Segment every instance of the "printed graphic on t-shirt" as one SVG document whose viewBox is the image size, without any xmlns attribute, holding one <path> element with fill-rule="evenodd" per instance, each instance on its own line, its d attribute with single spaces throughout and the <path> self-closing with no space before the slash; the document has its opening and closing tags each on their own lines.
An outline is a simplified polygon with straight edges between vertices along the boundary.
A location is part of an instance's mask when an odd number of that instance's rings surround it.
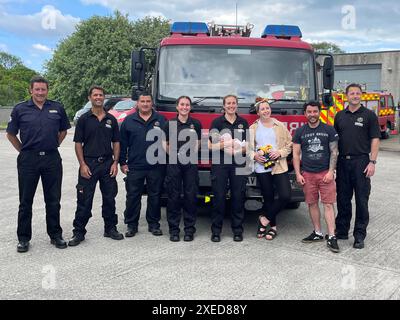
<svg viewBox="0 0 400 320">
<path fill-rule="evenodd" d="M 329 137 L 330 136 L 326 133 L 322 132 L 314 132 L 306 134 L 305 134 L 304 138 L 308 140 L 305 144 L 306 148 L 306 151 L 305 156 L 309 158 L 310 160 L 315 161 L 321 160 L 326 154 L 325 148 L 323 145 Z M 320 139 L 324 139 L 324 143 L 322 140 Z"/>
<path fill-rule="evenodd" d="M 321 144 L 321 140 L 317 137 L 313 138 L 315 139 L 310 139 L 306 142 L 308 142 L 308 146 L 307 151 L 311 151 L 311 152 L 315 153 L 319 151 L 323 151 L 324 149 L 324 148 Z M 314 155 L 311 154 L 310 157 L 312 158 Z"/>
</svg>

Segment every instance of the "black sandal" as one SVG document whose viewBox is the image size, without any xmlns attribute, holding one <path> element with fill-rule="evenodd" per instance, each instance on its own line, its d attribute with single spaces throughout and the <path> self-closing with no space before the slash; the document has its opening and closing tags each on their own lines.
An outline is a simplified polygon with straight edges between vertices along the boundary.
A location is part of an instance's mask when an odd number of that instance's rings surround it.
<svg viewBox="0 0 400 320">
<path fill-rule="evenodd" d="M 268 235 L 272 238 L 270 239 L 266 238 L 266 240 L 272 240 L 277 236 L 277 232 L 276 230 L 271 228 L 265 235 L 265 236 L 269 236 Z"/>
<path fill-rule="evenodd" d="M 268 229 L 268 224 L 264 226 L 261 222 L 261 218 L 267 218 L 263 215 L 260 215 L 258 218 L 257 236 L 257 238 L 262 238 L 266 235 L 267 227 Z"/>
</svg>

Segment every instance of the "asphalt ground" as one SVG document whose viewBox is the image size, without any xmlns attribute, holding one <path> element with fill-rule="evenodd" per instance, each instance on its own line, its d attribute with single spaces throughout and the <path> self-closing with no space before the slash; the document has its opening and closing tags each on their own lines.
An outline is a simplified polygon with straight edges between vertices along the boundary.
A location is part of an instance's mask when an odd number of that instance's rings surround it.
<svg viewBox="0 0 400 320">
<path fill-rule="evenodd" d="M 225 219 L 221 243 L 210 242 L 210 229 L 209 208 L 202 209 L 198 219 L 195 241 L 173 243 L 169 241 L 164 208 L 161 221 L 164 235 L 157 238 L 148 232 L 144 214 L 140 220 L 139 232 L 135 237 L 117 241 L 103 237 L 103 227 L 100 192 L 97 188 L 93 209 L 93 216 L 89 222 L 86 240 L 77 247 L 60 250 L 50 244 L 46 231 L 42 188 L 39 183 L 33 209 L 33 236 L 29 252 L 22 254 L 16 252 L 16 226 L 18 206 L 18 194 L 16 160 L 17 153 L 6 139 L 4 132 L 0 132 L 0 170 L 1 174 L 0 213 L 0 299 L 96 299 L 179 300 L 196 299 L 206 300 L 337 299 L 400 299 L 400 217 L 399 212 L 400 168 L 400 143 L 398 135 L 384 142 L 379 157 L 370 200 L 370 221 L 365 249 L 357 250 L 352 248 L 353 239 L 339 241 L 341 252 L 336 254 L 329 251 L 325 242 L 304 245 L 300 240 L 313 230 L 306 207 L 303 203 L 298 210 L 284 210 L 278 217 L 278 237 L 272 241 L 255 238 L 257 214 L 253 212 L 246 212 L 244 241 L 239 243 L 232 241 L 229 217 Z M 71 131 L 60 149 L 64 167 L 61 220 L 65 238 L 70 238 L 76 203 L 76 190 L 78 167 L 74 152 Z M 118 175 L 119 193 L 117 197 L 117 209 L 119 217 L 119 231 L 124 232 L 123 216 L 125 193 L 121 174 Z M 145 213 L 146 203 L 144 197 L 141 212 Z"/>
</svg>

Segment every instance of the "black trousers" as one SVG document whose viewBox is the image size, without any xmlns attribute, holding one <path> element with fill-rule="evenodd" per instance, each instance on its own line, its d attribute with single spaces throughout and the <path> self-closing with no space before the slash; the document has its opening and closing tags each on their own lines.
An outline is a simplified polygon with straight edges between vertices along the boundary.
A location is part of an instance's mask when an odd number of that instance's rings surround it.
<svg viewBox="0 0 400 320">
<path fill-rule="evenodd" d="M 264 203 L 262 209 L 267 218 L 270 222 L 271 227 L 276 227 L 276 217 L 280 211 L 284 209 L 289 202 L 291 198 L 291 189 L 289 177 L 287 172 L 281 174 L 277 174 L 273 175 L 269 172 L 265 173 L 257 173 L 256 176 L 261 188 L 261 192 L 263 196 Z"/>
<path fill-rule="evenodd" d="M 167 172 L 165 182 L 165 186 L 168 193 L 167 216 L 170 234 L 179 234 L 180 228 L 179 227 L 182 215 L 181 211 L 183 211 L 184 230 L 185 234 L 194 234 L 196 230 L 195 226 L 197 214 L 197 208 L 196 204 L 198 188 L 198 170 L 197 165 L 191 164 L 184 165 L 180 164 L 169 164 L 167 167 Z M 183 203 L 181 197 L 181 193 L 183 193 Z"/>
<path fill-rule="evenodd" d="M 165 173 L 165 166 L 158 166 L 154 168 L 145 170 L 130 170 L 125 179 L 126 193 L 127 191 L 126 200 L 126 208 L 124 214 L 124 221 L 128 226 L 130 228 L 137 230 L 140 216 L 141 206 L 141 199 L 145 181 L 148 195 L 147 202 L 146 219 L 150 230 L 160 228 L 161 210 L 161 205 L 160 200 Z"/>
<path fill-rule="evenodd" d="M 91 171 L 92 175 L 88 180 L 79 174 L 77 187 L 77 207 L 73 224 L 74 229 L 72 234 L 84 236 L 87 233 L 85 228 L 89 220 L 92 216 L 92 211 L 93 199 L 97 183 L 99 182 L 102 195 L 102 216 L 104 220 L 104 229 L 106 232 L 116 227 L 118 223 L 118 218 L 116 213 L 115 198 L 118 192 L 117 182 L 115 177 L 110 177 L 110 169 L 113 162 L 112 158 L 100 163 L 96 159 L 90 158 L 85 158 L 85 161 Z"/>
<path fill-rule="evenodd" d="M 19 206 L 17 236 L 19 241 L 30 241 L 32 236 L 32 206 L 39 179 L 41 178 L 45 202 L 47 233 L 51 239 L 62 236 L 62 229 L 60 225 L 60 204 L 61 194 L 62 172 L 62 161 L 59 152 L 56 150 L 41 155 L 39 152 L 29 151 L 23 151 L 18 155 L 17 162 L 19 190 L 19 198 L 20 204 Z"/>
<path fill-rule="evenodd" d="M 358 158 L 350 159 L 346 159 L 340 156 L 338 161 L 336 183 L 337 191 L 337 205 L 338 213 L 336 219 L 336 233 L 342 235 L 348 235 L 350 224 L 352 217 L 352 202 L 353 194 L 355 194 L 356 214 L 353 235 L 356 240 L 364 240 L 367 234 L 366 230 L 369 222 L 369 215 L 368 204 L 371 187 L 371 179 L 366 177 L 364 171 L 369 163 L 369 156 L 365 155 Z"/>
<path fill-rule="evenodd" d="M 226 195 L 228 190 L 228 183 L 229 181 L 229 186 L 231 198 L 231 227 L 234 234 L 243 234 L 244 209 L 245 193 L 245 188 L 247 180 L 247 176 L 237 174 L 236 169 L 240 168 L 235 165 L 213 165 L 211 169 L 211 173 L 212 191 L 214 196 L 213 199 L 212 221 L 211 230 L 213 234 L 220 234 L 222 229 L 225 210 Z"/>
</svg>

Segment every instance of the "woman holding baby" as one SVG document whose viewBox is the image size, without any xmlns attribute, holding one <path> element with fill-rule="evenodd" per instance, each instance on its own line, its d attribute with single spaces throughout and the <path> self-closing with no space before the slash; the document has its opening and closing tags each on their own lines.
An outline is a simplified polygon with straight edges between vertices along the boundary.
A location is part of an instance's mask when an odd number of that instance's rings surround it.
<svg viewBox="0 0 400 320">
<path fill-rule="evenodd" d="M 291 153 L 292 143 L 292 138 L 285 124 L 271 117 L 272 111 L 267 99 L 262 99 L 255 104 L 256 110 L 259 117 L 250 127 L 249 155 L 250 159 L 255 160 L 255 165 L 254 170 L 262 192 L 264 202 L 262 210 L 264 212 L 259 216 L 257 237 L 272 240 L 277 236 L 276 217 L 279 212 L 287 205 L 291 197 L 291 188 L 288 173 L 287 156 Z"/>
<path fill-rule="evenodd" d="M 247 178 L 245 167 L 246 163 L 246 132 L 249 127 L 248 122 L 237 114 L 238 102 L 238 98 L 234 95 L 229 95 L 223 98 L 223 106 L 224 114 L 213 121 L 210 128 L 210 133 L 209 148 L 212 152 L 211 180 L 213 195 L 212 221 L 211 230 L 212 232 L 211 241 L 215 242 L 219 242 L 225 213 L 225 206 L 229 180 L 231 206 L 231 225 L 234 241 L 243 241 L 243 235 L 244 206 L 245 196 L 245 189 Z"/>
</svg>

